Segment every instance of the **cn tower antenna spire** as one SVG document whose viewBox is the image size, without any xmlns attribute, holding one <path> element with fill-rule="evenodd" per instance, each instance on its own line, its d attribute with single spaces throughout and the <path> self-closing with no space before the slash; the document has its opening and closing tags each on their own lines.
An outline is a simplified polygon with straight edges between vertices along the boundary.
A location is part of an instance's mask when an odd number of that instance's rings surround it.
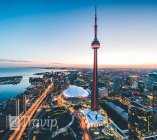
<svg viewBox="0 0 157 140">
<path fill-rule="evenodd" d="M 95 17 L 97 17 L 97 8 L 95 4 Z"/>
<path fill-rule="evenodd" d="M 95 4 L 95 21 L 94 30 L 95 38 L 97 38 L 97 8 Z"/>
</svg>

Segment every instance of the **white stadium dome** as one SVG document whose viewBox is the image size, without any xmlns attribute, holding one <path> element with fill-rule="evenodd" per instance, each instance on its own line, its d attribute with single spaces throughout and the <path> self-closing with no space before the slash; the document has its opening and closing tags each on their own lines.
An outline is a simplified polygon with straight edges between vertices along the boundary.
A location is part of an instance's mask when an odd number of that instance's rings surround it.
<svg viewBox="0 0 157 140">
<path fill-rule="evenodd" d="M 88 96 L 89 96 L 89 94 L 86 90 L 81 87 L 76 86 L 74 85 L 70 85 L 67 89 L 63 91 L 63 94 L 65 98 L 84 98 Z"/>
</svg>

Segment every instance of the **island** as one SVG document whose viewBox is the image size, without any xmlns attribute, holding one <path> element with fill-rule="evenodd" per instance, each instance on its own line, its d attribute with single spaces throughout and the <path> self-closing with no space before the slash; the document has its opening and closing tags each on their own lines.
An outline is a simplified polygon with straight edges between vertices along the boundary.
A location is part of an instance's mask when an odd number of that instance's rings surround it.
<svg viewBox="0 0 157 140">
<path fill-rule="evenodd" d="M 11 84 L 16 85 L 14 84 L 19 84 L 21 81 L 23 77 L 21 76 L 13 76 L 9 77 L 0 77 L 0 85 Z"/>
</svg>

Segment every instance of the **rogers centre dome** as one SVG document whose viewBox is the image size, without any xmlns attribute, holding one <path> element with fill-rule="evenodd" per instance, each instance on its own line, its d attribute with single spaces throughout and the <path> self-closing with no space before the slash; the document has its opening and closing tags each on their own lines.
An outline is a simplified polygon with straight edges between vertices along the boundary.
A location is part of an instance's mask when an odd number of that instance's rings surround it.
<svg viewBox="0 0 157 140">
<path fill-rule="evenodd" d="M 81 87 L 76 86 L 74 85 L 70 85 L 67 89 L 63 91 L 63 96 L 66 98 L 85 98 L 89 96 L 89 94 L 86 90 Z"/>
</svg>

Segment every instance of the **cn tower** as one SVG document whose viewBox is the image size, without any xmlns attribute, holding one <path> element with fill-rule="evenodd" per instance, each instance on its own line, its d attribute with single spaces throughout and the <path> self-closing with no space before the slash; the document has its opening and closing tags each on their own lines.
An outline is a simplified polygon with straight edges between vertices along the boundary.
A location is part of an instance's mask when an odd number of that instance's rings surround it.
<svg viewBox="0 0 157 140">
<path fill-rule="evenodd" d="M 92 47 L 93 50 L 94 48 L 94 59 L 93 74 L 93 89 L 91 103 L 91 109 L 96 110 L 99 108 L 98 95 L 98 70 L 97 66 L 98 68 L 97 59 L 97 49 L 101 48 L 100 47 L 100 44 L 97 37 L 97 10 L 95 6 L 95 18 L 94 33 L 94 40 L 91 45 Z"/>
</svg>

